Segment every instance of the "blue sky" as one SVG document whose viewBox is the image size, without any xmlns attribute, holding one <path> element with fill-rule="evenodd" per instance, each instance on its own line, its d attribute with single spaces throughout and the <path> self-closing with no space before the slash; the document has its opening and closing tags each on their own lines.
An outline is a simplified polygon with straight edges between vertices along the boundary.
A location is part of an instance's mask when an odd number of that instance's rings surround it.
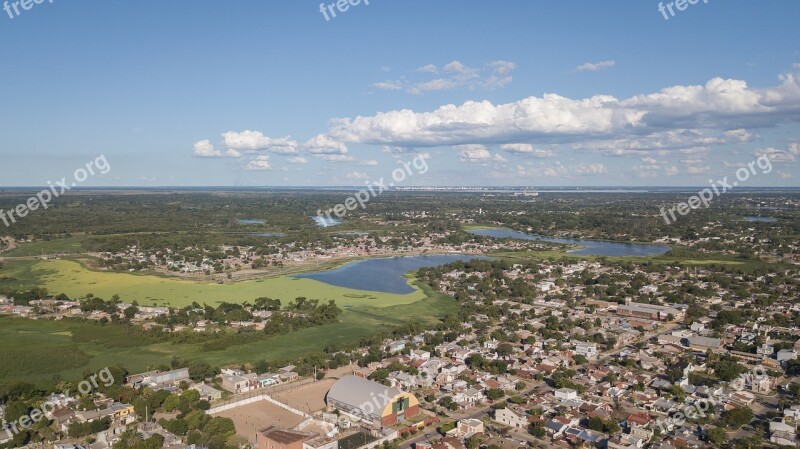
<svg viewBox="0 0 800 449">
<path fill-rule="evenodd" d="M 653 0 L 573 1 L 372 0 L 325 20 L 318 0 L 152 1 L 47 0 L 27 10 L 0 12 L 0 186 L 38 186 L 67 175 L 103 153 L 112 167 L 108 174 L 88 179 L 85 186 L 199 186 L 356 185 L 390 175 L 396 165 L 420 155 L 428 158 L 429 172 L 407 178 L 406 185 L 703 185 L 728 175 L 759 157 L 768 157 L 774 170 L 751 177 L 748 186 L 797 186 L 800 132 L 800 3 L 789 0 L 758 2 L 702 0 L 666 20 Z"/>
</svg>

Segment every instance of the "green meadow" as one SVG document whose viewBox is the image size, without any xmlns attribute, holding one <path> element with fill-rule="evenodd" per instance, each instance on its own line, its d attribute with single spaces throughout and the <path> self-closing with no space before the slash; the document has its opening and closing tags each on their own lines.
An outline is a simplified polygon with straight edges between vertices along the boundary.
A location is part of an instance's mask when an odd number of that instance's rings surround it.
<svg viewBox="0 0 800 449">
<path fill-rule="evenodd" d="M 88 293 L 107 299 L 117 293 L 126 303 L 136 300 L 143 305 L 153 304 L 179 306 L 189 305 L 192 301 L 213 305 L 222 301 L 239 303 L 263 296 L 281 299 L 285 303 L 299 296 L 317 299 L 334 299 L 344 312 L 338 323 L 321 326 L 211 351 L 205 349 L 201 343 L 151 343 L 119 326 L 69 320 L 32 320 L 0 316 L 0 370 L 0 382 L 23 381 L 45 384 L 53 383 L 55 375 L 65 379 L 77 378 L 86 370 L 98 370 L 111 365 L 121 365 L 131 371 L 143 371 L 169 363 L 173 356 L 195 361 L 206 361 L 218 366 L 239 365 L 260 360 L 287 360 L 322 350 L 329 345 L 350 343 L 408 322 L 435 324 L 439 318 L 458 309 L 456 301 L 432 291 L 426 286 L 416 284 L 412 276 L 408 280 L 417 287 L 413 293 L 400 295 L 340 288 L 309 279 L 296 279 L 284 276 L 226 284 L 195 282 L 156 276 L 92 271 L 77 262 L 69 260 L 13 260 L 0 270 L 0 278 L 18 287 L 38 285 L 54 293 L 65 293 L 72 298 L 79 298 Z"/>
<path fill-rule="evenodd" d="M 59 239 L 26 243 L 22 244 L 15 248 L 2 254 L 2 256 L 9 257 L 31 257 L 40 256 L 44 254 L 61 253 L 85 253 L 86 249 L 81 244 L 87 239 L 84 237 L 70 237 L 72 238 Z"/>
<path fill-rule="evenodd" d="M 117 293 L 124 302 L 138 301 L 142 305 L 167 305 L 177 307 L 189 306 L 194 302 L 215 305 L 222 302 L 241 303 L 265 296 L 280 299 L 285 303 L 299 296 L 315 299 L 334 299 L 340 307 L 361 306 L 383 307 L 414 303 L 424 299 L 428 296 L 418 289 L 413 293 L 400 295 L 377 292 L 369 292 L 333 286 L 314 280 L 283 276 L 221 284 L 150 275 L 94 271 L 74 260 L 17 260 L 10 262 L 6 268 L 0 269 L 0 277 L 6 276 L 15 278 L 17 286 L 30 286 L 35 285 L 46 288 L 52 293 L 65 293 L 71 298 L 80 298 L 89 293 L 108 300 Z"/>
</svg>

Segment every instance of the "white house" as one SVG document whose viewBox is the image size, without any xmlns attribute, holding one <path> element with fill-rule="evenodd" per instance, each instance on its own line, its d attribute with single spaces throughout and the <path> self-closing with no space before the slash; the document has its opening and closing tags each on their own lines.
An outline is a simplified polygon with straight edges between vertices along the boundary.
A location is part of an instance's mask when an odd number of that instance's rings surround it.
<svg viewBox="0 0 800 449">
<path fill-rule="evenodd" d="M 596 356 L 598 352 L 597 349 L 597 345 L 594 343 L 580 342 L 575 343 L 575 355 L 581 355 L 588 358 L 592 358 Z"/>
<path fill-rule="evenodd" d="M 538 283 L 536 287 L 539 290 L 543 292 L 548 292 L 552 290 L 556 287 L 555 283 L 550 281 L 543 281 L 539 283 Z"/>
<path fill-rule="evenodd" d="M 484 426 L 483 422 L 477 419 L 461 419 L 455 428 L 447 432 L 448 436 L 453 436 L 457 438 L 469 438 L 476 434 L 484 433 Z"/>
<path fill-rule="evenodd" d="M 526 413 L 522 411 L 509 408 L 495 410 L 495 421 L 509 427 L 524 429 L 526 429 L 528 425 L 528 419 Z"/>
<path fill-rule="evenodd" d="M 690 329 L 695 332 L 702 332 L 705 330 L 705 326 L 704 324 L 699 322 L 696 322 L 691 325 Z"/>
<path fill-rule="evenodd" d="M 410 354 L 412 360 L 428 360 L 431 358 L 431 354 L 429 351 L 419 350 L 413 350 Z"/>
<path fill-rule="evenodd" d="M 577 391 L 569 388 L 561 388 L 556 390 L 555 391 L 555 397 L 563 402 L 564 401 L 568 401 L 577 399 Z"/>
</svg>

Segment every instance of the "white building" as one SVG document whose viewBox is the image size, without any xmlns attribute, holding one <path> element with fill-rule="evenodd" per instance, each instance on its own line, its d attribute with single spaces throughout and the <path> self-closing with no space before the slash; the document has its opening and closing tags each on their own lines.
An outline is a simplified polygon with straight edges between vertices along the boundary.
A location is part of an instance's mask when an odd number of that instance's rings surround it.
<svg viewBox="0 0 800 449">
<path fill-rule="evenodd" d="M 598 351 L 597 350 L 597 345 L 594 343 L 579 342 L 575 344 L 575 355 L 581 355 L 585 357 L 590 358 L 597 356 Z"/>
<path fill-rule="evenodd" d="M 495 410 L 495 421 L 509 427 L 524 429 L 528 428 L 528 419 L 526 413 L 510 408 L 503 409 L 499 409 Z"/>
<path fill-rule="evenodd" d="M 577 391 L 569 388 L 562 388 L 555 390 L 555 397 L 562 401 L 568 401 L 577 399 Z"/>
</svg>

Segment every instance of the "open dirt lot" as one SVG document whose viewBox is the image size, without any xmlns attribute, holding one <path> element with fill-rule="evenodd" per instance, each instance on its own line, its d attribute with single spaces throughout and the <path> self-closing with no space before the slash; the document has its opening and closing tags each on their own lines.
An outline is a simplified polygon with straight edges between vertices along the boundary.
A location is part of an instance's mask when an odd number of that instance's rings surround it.
<svg viewBox="0 0 800 449">
<path fill-rule="evenodd" d="M 297 389 L 273 394 L 273 398 L 294 408 L 311 414 L 326 408 L 325 400 L 325 396 L 335 382 L 335 379 L 325 379 L 321 381 L 302 386 Z"/>
<path fill-rule="evenodd" d="M 255 435 L 257 431 L 272 425 L 276 425 L 286 428 L 291 428 L 301 423 L 304 419 L 302 416 L 296 415 L 266 401 L 259 401 L 253 403 L 215 414 L 214 416 L 218 416 L 230 418 L 233 420 L 238 435 L 245 437 L 252 443 L 256 443 Z"/>
</svg>

